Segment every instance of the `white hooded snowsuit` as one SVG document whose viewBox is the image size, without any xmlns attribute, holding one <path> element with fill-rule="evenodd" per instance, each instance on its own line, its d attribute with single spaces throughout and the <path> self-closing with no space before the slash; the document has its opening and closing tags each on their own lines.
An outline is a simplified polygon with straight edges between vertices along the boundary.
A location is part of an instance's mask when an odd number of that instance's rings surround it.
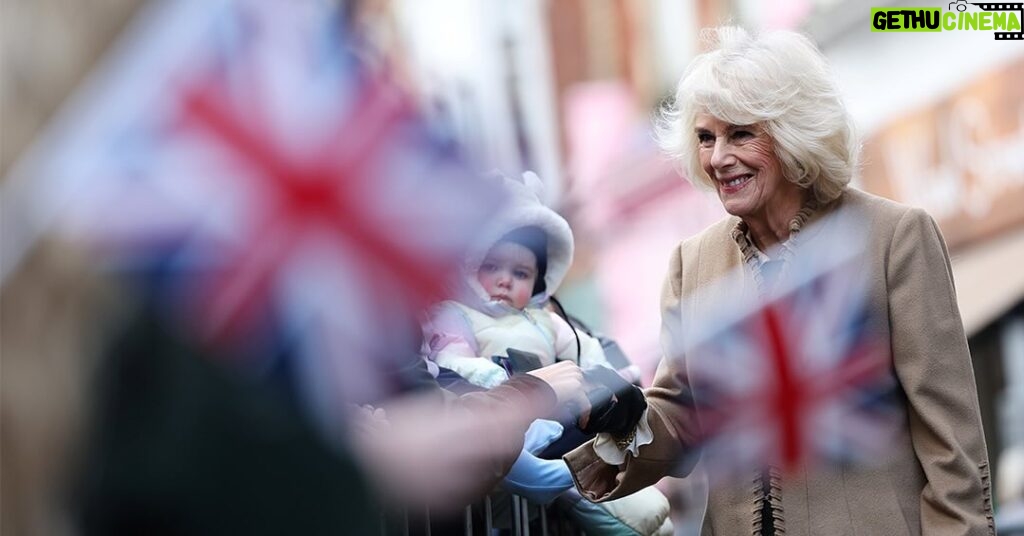
<svg viewBox="0 0 1024 536">
<path fill-rule="evenodd" d="M 572 360 L 584 369 L 595 366 L 611 367 L 599 342 L 578 329 L 579 347 L 573 330 L 564 319 L 543 307 L 559 286 L 571 265 L 574 246 L 570 227 L 564 219 L 541 202 L 538 195 L 540 181 L 535 174 L 529 172 L 523 175 L 526 183 L 505 179 L 506 188 L 510 194 L 510 202 L 481 234 L 481 239 L 471 251 L 464 266 L 465 286 L 462 302 L 446 301 L 434 307 L 425 329 L 431 357 L 438 365 L 454 371 L 475 385 L 492 388 L 509 378 L 504 368 L 491 360 L 491 356 L 506 356 L 509 348 L 532 353 L 540 358 L 542 367 L 553 364 L 558 360 Z M 475 275 L 487 253 L 508 232 L 524 226 L 536 226 L 547 235 L 547 268 L 544 276 L 545 290 L 533 296 L 526 308 L 520 310 L 501 302 L 491 301 Z"/>
</svg>

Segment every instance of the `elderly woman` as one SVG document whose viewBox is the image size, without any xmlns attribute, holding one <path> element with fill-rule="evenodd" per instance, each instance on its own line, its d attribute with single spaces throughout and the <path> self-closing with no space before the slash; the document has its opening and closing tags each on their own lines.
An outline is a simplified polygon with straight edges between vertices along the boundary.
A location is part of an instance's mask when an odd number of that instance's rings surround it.
<svg viewBox="0 0 1024 536">
<path fill-rule="evenodd" d="M 937 226 L 926 213 L 848 187 L 856 168 L 858 143 L 824 58 L 808 39 L 788 31 L 752 36 L 739 28 L 725 27 L 712 32 L 718 46 L 694 59 L 678 85 L 674 109 L 667 116 L 676 134 L 672 149 L 692 182 L 714 190 L 730 216 L 680 244 L 672 253 L 662 296 L 663 344 L 674 349 L 682 332 L 699 320 L 702 307 L 710 307 L 697 291 L 728 273 L 742 272 L 745 286 L 768 295 L 789 267 L 809 260 L 799 235 L 804 227 L 841 213 L 865 228 L 868 305 L 884 319 L 882 337 L 890 347 L 892 375 L 906 405 L 906 422 L 890 445 L 891 457 L 882 467 L 832 467 L 821 470 L 765 471 L 752 482 L 712 487 L 704 522 L 704 533 L 731 536 L 745 534 L 994 535 L 987 457 L 970 357 L 957 306 L 946 248 Z M 687 403 L 687 366 L 683 359 L 664 359 L 646 398 L 650 408 L 626 437 L 602 435 L 565 456 L 582 492 L 595 502 L 630 494 L 668 475 L 684 476 L 691 468 L 679 464 L 698 436 L 696 409 Z"/>
</svg>

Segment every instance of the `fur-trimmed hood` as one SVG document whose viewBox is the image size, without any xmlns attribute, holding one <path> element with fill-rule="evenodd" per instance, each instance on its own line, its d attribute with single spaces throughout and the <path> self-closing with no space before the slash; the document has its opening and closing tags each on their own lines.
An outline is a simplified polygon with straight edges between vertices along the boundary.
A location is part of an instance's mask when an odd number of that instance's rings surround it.
<svg viewBox="0 0 1024 536">
<path fill-rule="evenodd" d="M 570 227 L 566 220 L 542 202 L 541 197 L 544 187 L 540 179 L 533 171 L 524 172 L 521 180 L 501 177 L 505 192 L 508 197 L 506 205 L 485 227 L 471 247 L 464 264 L 464 279 L 475 299 L 474 307 L 488 313 L 507 312 L 510 307 L 504 304 L 492 302 L 475 276 L 488 251 L 507 233 L 520 227 L 535 226 L 544 231 L 547 237 L 547 268 L 544 276 L 545 290 L 531 297 L 528 307 L 542 306 L 557 290 L 567 274 L 573 258 L 574 242 Z"/>
</svg>

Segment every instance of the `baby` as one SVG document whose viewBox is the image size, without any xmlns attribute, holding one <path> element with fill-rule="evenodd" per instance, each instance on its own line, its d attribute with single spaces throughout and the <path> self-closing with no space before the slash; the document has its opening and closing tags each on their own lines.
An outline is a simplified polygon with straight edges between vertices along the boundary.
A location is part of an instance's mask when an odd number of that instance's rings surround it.
<svg viewBox="0 0 1024 536">
<path fill-rule="evenodd" d="M 573 237 L 567 221 L 539 201 L 540 179 L 529 171 L 522 182 L 505 179 L 511 202 L 481 234 L 482 239 L 471 252 L 464 265 L 464 290 L 459 300 L 446 301 L 434 307 L 424 328 L 430 358 L 442 372 L 439 381 L 451 390 L 464 379 L 478 388 L 492 388 L 508 380 L 511 374 L 550 365 L 557 361 L 572 360 L 602 385 L 629 384 L 612 369 L 598 340 L 583 332 L 575 331 L 566 320 L 544 307 L 565 276 L 573 258 Z M 528 433 L 525 451 L 504 480 L 503 488 L 538 502 L 547 502 L 558 496 L 570 518 L 589 534 L 672 534 L 668 500 L 654 488 L 646 488 L 631 496 L 599 505 L 583 500 L 575 491 L 566 465 L 560 460 L 545 460 L 532 456 L 558 435 L 533 446 Z M 617 417 L 596 407 L 590 414 L 590 423 L 601 422 L 594 431 L 613 431 Z M 534 422 L 536 435 L 547 429 L 542 421 Z M 621 404 L 602 405 L 620 412 L 627 406 Z M 456 380 L 443 380 L 448 371 L 455 372 Z M 643 411 L 645 405 L 631 410 Z"/>
<path fill-rule="evenodd" d="M 567 222 L 555 212 L 542 204 L 527 184 L 506 180 L 512 203 L 496 220 L 467 260 L 465 282 L 467 286 L 460 301 L 445 301 L 434 308 L 426 327 L 430 358 L 440 366 L 452 370 L 473 384 L 487 388 L 496 386 L 508 378 L 510 370 L 492 359 L 507 363 L 508 350 L 512 349 L 537 357 L 536 366 L 546 366 L 562 360 L 572 360 L 585 369 L 597 366 L 610 367 L 599 341 L 583 332 L 577 332 L 561 317 L 544 307 L 568 271 L 573 256 L 573 237 Z M 533 173 L 526 173 L 525 180 L 540 182 Z"/>
</svg>

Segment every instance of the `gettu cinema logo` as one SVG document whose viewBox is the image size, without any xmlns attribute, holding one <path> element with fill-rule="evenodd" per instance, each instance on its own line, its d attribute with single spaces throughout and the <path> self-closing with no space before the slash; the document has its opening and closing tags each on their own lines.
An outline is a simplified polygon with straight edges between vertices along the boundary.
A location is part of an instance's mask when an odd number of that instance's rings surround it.
<svg viewBox="0 0 1024 536">
<path fill-rule="evenodd" d="M 872 32 L 929 32 L 974 30 L 979 31 L 994 31 L 995 40 L 1024 40 L 1024 34 L 1021 30 L 1021 21 L 1024 17 L 1024 2 L 1009 3 L 999 2 L 970 3 L 965 0 L 957 0 L 948 4 L 948 9 L 944 11 L 940 7 L 911 9 L 907 8 L 871 8 Z M 974 6 L 981 11 L 971 10 L 968 6 Z"/>
</svg>

